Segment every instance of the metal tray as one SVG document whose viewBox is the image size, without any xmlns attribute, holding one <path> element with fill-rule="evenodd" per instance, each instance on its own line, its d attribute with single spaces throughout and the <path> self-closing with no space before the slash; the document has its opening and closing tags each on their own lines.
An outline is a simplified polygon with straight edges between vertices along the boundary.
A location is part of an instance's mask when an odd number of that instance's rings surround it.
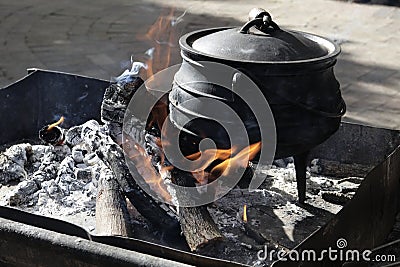
<svg viewBox="0 0 400 267">
<path fill-rule="evenodd" d="M 353 199 L 326 225 L 307 238 L 294 249 L 300 250 L 307 249 L 321 250 L 330 246 L 335 248 L 338 238 L 346 238 L 349 247 L 358 249 L 373 248 L 383 243 L 391 230 L 400 206 L 400 131 L 377 128 L 354 124 L 342 123 L 340 129 L 324 143 L 312 150 L 311 154 L 313 158 L 319 158 L 346 163 L 354 163 L 374 166 L 365 178 Z M 8 207 L 0 207 L 0 265 L 13 266 L 186 266 L 246 266 L 237 263 L 205 257 L 131 238 L 97 236 L 91 235 L 82 228 L 69 223 L 28 213 Z M 24 140 L 37 141 L 36 134 L 45 123 L 58 119 L 60 115 L 67 114 L 66 127 L 83 123 L 88 119 L 100 119 L 100 107 L 104 91 L 110 82 L 71 74 L 35 69 L 30 69 L 26 77 L 0 90 L 0 145 L 16 143 Z M 281 262 L 275 262 L 273 266 L 342 266 L 343 262 Z"/>
</svg>

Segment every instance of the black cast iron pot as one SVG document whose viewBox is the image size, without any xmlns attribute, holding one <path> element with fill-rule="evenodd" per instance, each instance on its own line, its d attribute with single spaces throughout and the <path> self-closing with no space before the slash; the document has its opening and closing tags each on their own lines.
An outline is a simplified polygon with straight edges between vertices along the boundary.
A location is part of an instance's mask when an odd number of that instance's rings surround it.
<svg viewBox="0 0 400 267">
<path fill-rule="evenodd" d="M 187 135 L 182 138 L 200 138 L 208 137 L 214 140 L 219 148 L 231 147 L 227 134 L 217 120 L 204 115 L 204 107 L 201 107 L 201 101 L 195 101 L 198 97 L 214 98 L 222 101 L 234 110 L 244 122 L 251 144 L 260 140 L 260 131 L 251 109 L 231 90 L 217 85 L 205 82 L 208 70 L 199 62 L 208 61 L 221 63 L 237 69 L 248 76 L 259 87 L 270 106 L 275 122 L 277 134 L 277 144 L 275 158 L 278 158 L 300 154 L 323 142 L 337 130 L 346 108 L 340 92 L 340 86 L 334 75 L 333 68 L 340 50 L 338 45 L 322 37 L 307 33 L 281 29 L 266 11 L 261 9 L 253 9 L 250 13 L 250 21 L 241 28 L 215 28 L 191 32 L 181 37 L 180 42 L 183 63 L 174 78 L 174 86 L 169 96 L 170 102 L 170 121 Z M 237 82 L 238 90 L 246 90 Z M 187 124 L 188 118 L 194 119 Z"/>
</svg>

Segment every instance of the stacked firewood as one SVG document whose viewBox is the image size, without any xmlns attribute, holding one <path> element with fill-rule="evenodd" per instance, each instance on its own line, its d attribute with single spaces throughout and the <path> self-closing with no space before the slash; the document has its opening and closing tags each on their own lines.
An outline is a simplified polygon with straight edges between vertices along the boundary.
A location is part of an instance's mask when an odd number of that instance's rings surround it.
<svg viewBox="0 0 400 267">
<path fill-rule="evenodd" d="M 142 190 L 137 185 L 132 175 L 140 176 L 142 172 L 155 172 L 155 176 L 161 176 L 171 182 L 181 186 L 195 186 L 194 179 L 191 173 L 185 172 L 175 168 L 167 169 L 162 165 L 169 163 L 159 161 L 165 159 L 162 148 L 158 144 L 160 129 L 157 129 L 157 124 L 146 123 L 149 118 L 130 118 L 129 136 L 134 136 L 134 140 L 122 140 L 123 119 L 131 99 L 143 82 L 135 73 L 131 77 L 110 85 L 106 90 L 103 101 L 101 113 L 102 120 L 109 136 L 98 131 L 82 130 L 85 140 L 112 171 L 115 182 L 108 181 L 105 185 L 110 196 L 102 200 L 98 197 L 97 207 L 106 206 L 99 202 L 106 201 L 114 206 L 121 215 L 126 206 L 117 192 L 110 193 L 112 190 L 116 191 L 121 190 L 140 213 L 156 226 L 173 228 L 175 217 L 170 213 L 174 210 L 181 227 L 182 232 L 191 250 L 196 251 L 221 239 L 222 235 L 210 215 L 206 206 L 198 207 L 179 207 L 179 201 L 184 196 L 173 196 L 177 201 L 177 206 L 165 208 L 165 205 L 151 198 Z M 124 159 L 124 153 L 136 153 L 130 151 L 139 145 L 141 150 L 135 154 L 146 153 L 140 160 L 148 160 L 151 164 L 150 169 L 142 170 L 136 166 L 130 166 L 130 173 Z M 124 151 L 120 146 L 122 142 L 131 142 L 129 151 Z M 145 96 L 150 102 L 153 95 L 149 93 Z M 124 217 L 120 215 L 115 218 L 123 225 L 125 224 L 119 218 Z M 99 223 L 109 224 L 109 220 L 105 220 Z M 166 105 L 163 103 L 157 103 L 156 106 Z M 121 226 L 122 233 L 126 230 Z M 114 209 L 111 213 L 117 213 Z M 136 121 L 141 123 L 131 123 Z M 142 125 L 147 125 L 143 129 Z M 111 216 L 106 216 L 112 220 Z"/>
</svg>

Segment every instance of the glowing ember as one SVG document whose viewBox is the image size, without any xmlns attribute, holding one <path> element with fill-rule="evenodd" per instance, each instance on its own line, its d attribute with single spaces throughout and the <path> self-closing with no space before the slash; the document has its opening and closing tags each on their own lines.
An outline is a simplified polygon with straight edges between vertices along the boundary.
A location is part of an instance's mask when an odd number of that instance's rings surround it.
<svg viewBox="0 0 400 267">
<path fill-rule="evenodd" d="M 49 131 L 53 128 L 63 123 L 64 122 L 64 118 L 62 115 L 61 118 L 56 122 L 52 124 L 51 124 L 47 127 L 47 131 Z"/>
<path fill-rule="evenodd" d="M 247 216 L 247 207 L 246 203 L 243 207 L 243 222 L 247 223 L 247 219 L 248 221 Z"/>
</svg>

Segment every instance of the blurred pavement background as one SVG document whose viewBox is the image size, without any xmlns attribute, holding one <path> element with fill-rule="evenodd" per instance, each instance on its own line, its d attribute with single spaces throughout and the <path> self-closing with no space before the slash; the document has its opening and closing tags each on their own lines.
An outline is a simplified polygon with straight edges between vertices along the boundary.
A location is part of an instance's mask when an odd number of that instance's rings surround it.
<svg viewBox="0 0 400 267">
<path fill-rule="evenodd" d="M 174 13 L 177 17 L 186 12 L 176 29 L 176 37 L 193 30 L 211 27 L 233 25 L 242 25 L 247 19 L 247 13 L 253 7 L 262 7 L 268 10 L 274 19 L 281 27 L 309 32 L 327 37 L 341 44 L 342 50 L 336 69 L 336 75 L 340 82 L 348 110 L 345 120 L 382 127 L 400 129 L 400 8 L 392 6 L 359 4 L 345 1 L 317 0 L 272 0 L 268 1 L 252 0 L 247 1 L 237 0 L 177 0 L 168 2 L 175 8 Z M 130 57 L 141 59 L 146 51 L 155 44 L 144 37 L 161 14 L 168 14 L 169 10 L 164 1 L 158 0 L 94 0 L 60 0 L 56 1 L 34 0 L 1 0 L 0 5 L 0 88 L 18 80 L 24 76 L 27 68 L 33 67 L 85 75 L 108 80 L 118 75 L 129 65 Z M 179 47 L 172 47 L 171 64 L 180 63 Z"/>
</svg>

